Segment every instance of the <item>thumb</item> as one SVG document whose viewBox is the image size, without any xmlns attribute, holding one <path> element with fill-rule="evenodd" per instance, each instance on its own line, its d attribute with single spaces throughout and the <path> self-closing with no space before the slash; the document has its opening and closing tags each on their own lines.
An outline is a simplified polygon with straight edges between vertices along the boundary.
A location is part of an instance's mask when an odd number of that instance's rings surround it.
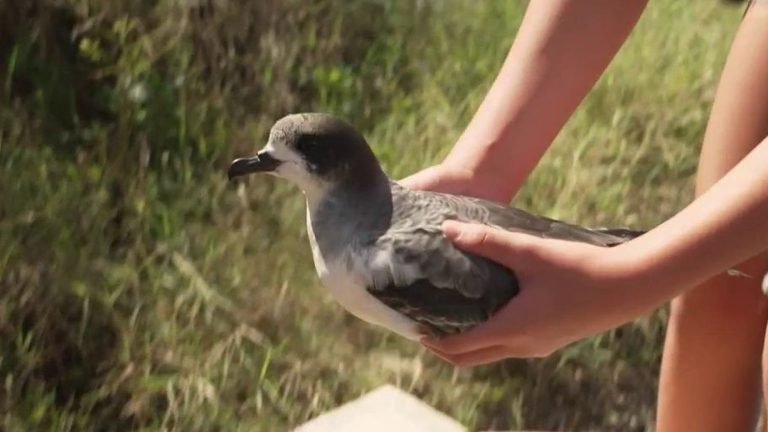
<svg viewBox="0 0 768 432">
<path fill-rule="evenodd" d="M 528 262 L 538 239 L 533 236 L 527 234 L 507 232 L 500 229 L 474 223 L 466 223 L 454 221 L 445 221 L 442 226 L 443 234 L 457 247 L 465 251 L 474 253 L 502 264 L 508 267 L 518 268 Z"/>
<path fill-rule="evenodd" d="M 442 354 L 452 355 L 466 353 L 504 345 L 508 347 L 519 345 L 528 327 L 531 317 L 530 302 L 527 296 L 521 294 L 510 301 L 498 311 L 487 321 L 460 333 L 446 336 L 440 338 L 424 337 L 421 341 L 425 346 Z"/>
</svg>

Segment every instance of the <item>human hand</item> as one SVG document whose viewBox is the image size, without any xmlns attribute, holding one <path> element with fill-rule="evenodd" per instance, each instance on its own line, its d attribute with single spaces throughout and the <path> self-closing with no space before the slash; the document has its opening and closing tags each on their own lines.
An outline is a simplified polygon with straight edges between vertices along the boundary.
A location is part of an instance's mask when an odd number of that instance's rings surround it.
<svg viewBox="0 0 768 432">
<path fill-rule="evenodd" d="M 482 198 L 504 203 L 508 203 L 511 197 L 499 187 L 493 187 L 493 183 L 484 182 L 470 170 L 447 162 L 443 162 L 420 171 L 399 181 L 402 185 L 411 189 L 424 190 Z"/>
<path fill-rule="evenodd" d="M 581 243 L 541 238 L 519 233 L 512 233 L 477 224 L 467 224 L 450 221 L 443 224 L 444 235 L 461 249 L 487 257 L 514 270 L 521 288 L 520 293 L 486 322 L 461 334 L 438 339 L 426 338 L 421 342 L 440 357 L 458 366 L 473 366 L 492 362 L 511 357 L 543 357 L 572 342 L 617 326 L 650 311 L 668 299 L 649 287 L 640 261 L 635 259 L 629 243 L 611 248 L 605 248 Z"/>
</svg>

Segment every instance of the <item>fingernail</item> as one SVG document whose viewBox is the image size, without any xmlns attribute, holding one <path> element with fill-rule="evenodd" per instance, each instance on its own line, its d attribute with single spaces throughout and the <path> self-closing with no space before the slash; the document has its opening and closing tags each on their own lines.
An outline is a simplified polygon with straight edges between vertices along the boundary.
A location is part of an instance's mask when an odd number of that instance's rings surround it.
<svg viewBox="0 0 768 432">
<path fill-rule="evenodd" d="M 434 350 L 440 351 L 439 346 L 439 340 L 433 337 L 429 336 L 425 337 L 423 337 L 420 341 L 423 345 L 431 350 L 436 351 Z"/>
<path fill-rule="evenodd" d="M 461 224 L 459 222 L 448 220 L 449 221 L 444 221 L 441 227 L 444 236 L 450 240 L 454 240 L 459 237 Z"/>
</svg>

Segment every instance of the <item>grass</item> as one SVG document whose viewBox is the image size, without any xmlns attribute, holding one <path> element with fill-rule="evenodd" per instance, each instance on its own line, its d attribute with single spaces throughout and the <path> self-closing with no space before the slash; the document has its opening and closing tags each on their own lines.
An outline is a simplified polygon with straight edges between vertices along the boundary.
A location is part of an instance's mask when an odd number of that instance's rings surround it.
<svg viewBox="0 0 768 432">
<path fill-rule="evenodd" d="M 272 122 L 287 111 L 329 111 L 362 127 L 390 175 L 403 176 L 440 160 L 466 124 L 494 76 L 521 20 L 524 6 L 515 2 L 429 1 L 418 2 L 336 1 L 125 2 L 10 0 L 0 5 L 0 374 L 0 428 L 4 430 L 285 430 L 387 382 L 401 387 L 474 428 L 651 430 L 665 311 L 572 346 L 544 360 L 511 360 L 471 370 L 453 369 L 415 345 L 350 317 L 322 292 L 315 277 L 303 227 L 303 202 L 297 190 L 268 178 L 228 185 L 224 173 L 228 161 L 260 147 Z M 542 214 L 590 225 L 654 226 L 690 202 L 698 150 L 716 82 L 741 11 L 715 2 L 654 1 L 621 53 L 558 138 L 517 199 L 515 204 Z"/>
</svg>

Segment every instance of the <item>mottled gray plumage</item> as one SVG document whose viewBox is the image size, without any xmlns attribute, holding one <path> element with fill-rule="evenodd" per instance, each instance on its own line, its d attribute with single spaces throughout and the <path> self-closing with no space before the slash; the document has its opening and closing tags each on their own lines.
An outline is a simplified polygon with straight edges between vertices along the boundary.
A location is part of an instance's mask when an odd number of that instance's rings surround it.
<svg viewBox="0 0 768 432">
<path fill-rule="evenodd" d="M 575 241 L 601 246 L 614 246 L 637 236 L 639 232 L 627 230 L 593 230 L 535 215 L 485 200 L 425 191 L 410 190 L 387 178 L 364 139 L 352 126 L 332 117 L 318 114 L 302 114 L 283 118 L 273 128 L 267 150 L 259 156 L 273 165 L 280 159 L 285 167 L 275 169 L 277 175 L 291 179 L 304 189 L 308 199 L 308 227 L 316 265 L 322 280 L 345 306 L 362 318 L 394 329 L 410 337 L 416 337 L 415 333 L 448 334 L 462 331 L 486 320 L 518 293 L 518 283 L 512 271 L 488 259 L 456 249 L 442 234 L 441 225 L 446 220 L 473 222 L 547 238 Z M 234 162 L 229 175 L 239 175 L 251 169 L 247 164 L 259 164 L 258 158 Z M 399 314 L 390 315 L 374 304 L 359 305 L 371 301 L 355 290 L 365 290 L 374 298 Z M 416 324 L 417 330 L 402 330 L 402 315 Z M 357 298 L 345 302 L 345 296 Z"/>
</svg>

